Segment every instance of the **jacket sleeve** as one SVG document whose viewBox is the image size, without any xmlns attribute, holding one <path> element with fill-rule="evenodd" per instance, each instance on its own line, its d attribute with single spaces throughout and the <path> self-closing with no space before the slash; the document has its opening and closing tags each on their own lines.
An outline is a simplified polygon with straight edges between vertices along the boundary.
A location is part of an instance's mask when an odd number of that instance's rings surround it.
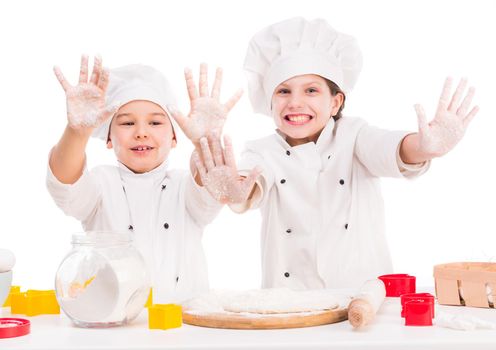
<svg viewBox="0 0 496 350">
<path fill-rule="evenodd" d="M 185 202 L 186 209 L 198 226 L 203 227 L 212 222 L 219 213 L 223 205 L 216 201 L 205 188 L 197 184 L 190 173 L 188 172 L 185 176 L 184 182 Z"/>
<path fill-rule="evenodd" d="M 393 131 L 381 129 L 364 124 L 358 132 L 355 144 L 355 154 L 359 160 L 369 171 L 373 175 L 379 177 L 401 177 L 412 178 L 423 174 L 430 167 L 430 161 L 419 164 L 412 165 L 403 163 L 399 155 L 399 151 L 402 140 L 409 132 L 403 131 Z"/>
<path fill-rule="evenodd" d="M 73 184 L 63 184 L 57 179 L 48 164 L 47 169 L 46 183 L 48 191 L 56 204 L 66 215 L 71 216 L 81 221 L 88 219 L 96 210 L 101 200 L 101 188 L 96 178 L 96 174 L 88 172 L 86 165 L 80 178 Z"/>
</svg>

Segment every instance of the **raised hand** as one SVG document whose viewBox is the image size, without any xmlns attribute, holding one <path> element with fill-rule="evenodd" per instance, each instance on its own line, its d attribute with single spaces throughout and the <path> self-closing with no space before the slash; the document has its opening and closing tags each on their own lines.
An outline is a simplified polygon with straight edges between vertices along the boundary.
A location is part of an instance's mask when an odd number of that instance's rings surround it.
<svg viewBox="0 0 496 350">
<path fill-rule="evenodd" d="M 231 141 L 229 137 L 225 136 L 224 141 L 225 147 L 223 151 L 219 137 L 216 135 L 210 137 L 210 148 L 206 137 L 200 139 L 202 159 L 196 151 L 193 154 L 193 160 L 199 173 L 203 184 L 212 196 L 218 201 L 224 204 L 228 204 L 241 203 L 247 200 L 254 186 L 256 179 L 260 174 L 261 170 L 257 168 L 253 169 L 247 177 L 240 176 L 237 170 Z"/>
<path fill-rule="evenodd" d="M 219 100 L 222 81 L 222 69 L 218 68 L 211 93 L 209 95 L 208 80 L 208 68 L 206 64 L 200 64 L 199 90 L 196 86 L 190 69 L 185 69 L 185 77 L 190 103 L 190 110 L 189 114 L 186 118 L 181 112 L 174 109 L 170 111 L 173 117 L 188 138 L 197 146 L 201 137 L 207 137 L 215 134 L 221 135 L 225 121 L 229 112 L 239 100 L 242 94 L 242 90 L 238 90 L 225 104 L 221 104 Z"/>
<path fill-rule="evenodd" d="M 470 109 L 475 91 L 474 87 L 469 88 L 467 94 L 465 91 L 467 84 L 467 79 L 462 79 L 451 97 L 452 82 L 452 78 L 447 78 L 445 82 L 434 119 L 428 122 L 423 107 L 418 104 L 414 106 L 418 117 L 419 131 L 418 151 L 429 156 L 428 158 L 440 157 L 448 152 L 462 139 L 469 124 L 479 110 L 478 105 Z"/>
<path fill-rule="evenodd" d="M 59 67 L 54 67 L 54 72 L 66 94 L 67 112 L 68 123 L 71 128 L 76 129 L 93 129 L 115 113 L 119 106 L 111 106 L 105 107 L 105 93 L 108 85 L 109 77 L 109 71 L 102 67 L 102 61 L 100 57 L 95 56 L 93 70 L 91 76 L 88 81 L 88 56 L 84 55 L 81 58 L 81 63 L 79 81 L 77 85 L 73 86 L 68 83 L 61 71 Z"/>
</svg>

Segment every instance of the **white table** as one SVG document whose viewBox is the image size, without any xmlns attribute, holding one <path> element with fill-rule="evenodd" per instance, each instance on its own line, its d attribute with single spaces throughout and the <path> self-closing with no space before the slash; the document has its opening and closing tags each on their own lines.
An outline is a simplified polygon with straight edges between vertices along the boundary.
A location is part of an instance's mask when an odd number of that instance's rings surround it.
<svg viewBox="0 0 496 350">
<path fill-rule="evenodd" d="M 459 331 L 435 326 L 430 327 L 404 327 L 404 320 L 400 316 L 399 298 L 387 298 L 372 325 L 360 331 L 355 331 L 347 321 L 330 325 L 298 329 L 276 330 L 231 330 L 204 328 L 185 325 L 181 328 L 168 330 L 149 330 L 147 324 L 147 311 L 143 312 L 131 325 L 106 329 L 86 329 L 74 327 L 65 315 L 49 315 L 30 317 L 31 325 L 31 334 L 16 338 L 0 339 L 0 349 L 102 349 L 382 349 L 447 349 L 451 350 L 462 349 L 496 349 L 496 330 Z M 482 309 L 462 307 L 450 307 L 436 305 L 436 312 L 441 311 L 475 316 L 496 323 L 496 309 Z M 1 317 L 11 317 L 10 309 L 3 308 Z M 22 317 L 17 314 L 12 317 Z"/>
</svg>

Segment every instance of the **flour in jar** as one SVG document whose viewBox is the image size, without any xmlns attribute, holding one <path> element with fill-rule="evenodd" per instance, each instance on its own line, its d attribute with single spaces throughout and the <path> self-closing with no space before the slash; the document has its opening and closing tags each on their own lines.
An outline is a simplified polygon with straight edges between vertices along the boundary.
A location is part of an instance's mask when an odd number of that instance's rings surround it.
<svg viewBox="0 0 496 350">
<path fill-rule="evenodd" d="M 59 291 L 67 290 L 67 294 L 60 293 L 58 300 L 65 313 L 77 324 L 85 326 L 102 327 L 121 324 L 129 322 L 135 318 L 143 308 L 149 292 L 148 277 L 141 265 L 137 264 L 134 256 L 129 256 L 118 251 L 108 252 L 105 258 L 99 255 L 99 261 L 92 264 L 90 268 L 96 270 L 92 277 L 88 279 L 83 283 L 72 282 L 68 288 L 58 287 Z M 94 253 L 93 261 L 97 260 Z"/>
<path fill-rule="evenodd" d="M 187 310 L 199 312 L 226 312 L 245 313 L 268 314 L 278 314 L 330 310 L 338 308 L 340 304 L 340 299 L 328 291 L 323 290 L 294 291 L 287 288 L 275 288 L 271 289 L 267 289 L 243 291 L 212 291 L 199 297 L 189 300 L 182 306 Z"/>
</svg>

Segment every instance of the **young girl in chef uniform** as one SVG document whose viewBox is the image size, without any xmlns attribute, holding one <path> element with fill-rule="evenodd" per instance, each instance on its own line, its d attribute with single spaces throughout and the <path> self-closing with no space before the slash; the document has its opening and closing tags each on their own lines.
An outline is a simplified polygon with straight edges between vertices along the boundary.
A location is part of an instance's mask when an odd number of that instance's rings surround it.
<svg viewBox="0 0 496 350">
<path fill-rule="evenodd" d="M 221 187 L 216 187 L 205 181 L 208 190 L 224 192 L 223 198 L 236 213 L 260 207 L 262 215 L 262 287 L 286 287 L 298 289 L 357 287 L 367 280 L 393 271 L 385 235 L 383 202 L 379 185 L 379 177 L 395 177 L 414 178 L 425 172 L 431 159 L 442 156 L 452 149 L 462 138 L 469 123 L 478 111 L 477 107 L 471 108 L 474 88 L 466 90 L 467 82 L 462 80 L 452 95 L 452 79 L 446 80 L 434 118 L 429 123 L 421 105 L 415 105 L 420 129 L 417 133 L 384 130 L 368 125 L 365 120 L 342 115 L 346 96 L 356 83 L 362 64 L 362 56 L 354 38 L 336 31 L 323 19 L 308 21 L 299 17 L 268 26 L 254 36 L 249 45 L 244 65 L 248 77 L 249 95 L 254 111 L 272 117 L 277 127 L 276 134 L 257 140 L 248 142 L 238 168 L 240 174 L 247 174 L 247 170 L 256 166 L 261 172 L 254 187 L 244 187 L 235 175 Z M 202 176 L 206 177 L 215 164 L 198 161 Z M 231 161 L 231 170 L 236 170 L 236 165 Z"/>
<path fill-rule="evenodd" d="M 136 246 L 142 254 L 151 275 L 155 302 L 183 299 L 208 289 L 207 267 L 201 242 L 203 229 L 220 211 L 221 206 L 189 172 L 169 169 L 168 154 L 176 146 L 178 130 L 169 116 L 169 110 L 176 103 L 171 88 L 163 75 L 152 67 L 140 65 L 131 65 L 111 70 L 104 69 L 100 58 L 96 57 L 92 74 L 88 77 L 88 57 L 82 56 L 79 84 L 72 86 L 68 83 L 59 69 L 55 67 L 55 73 L 66 94 L 68 123 L 61 138 L 51 151 L 47 175 L 47 187 L 55 202 L 65 213 L 80 220 L 85 231 L 101 231 L 128 232 L 132 234 Z M 225 105 L 219 104 L 221 77 L 218 71 L 211 96 L 207 90 L 207 66 L 201 65 L 199 95 L 190 71 L 185 72 L 193 110 L 182 125 L 190 138 L 197 143 L 200 136 L 208 135 L 213 123 L 221 131 L 226 114 L 239 99 L 240 94 L 235 95 Z M 85 150 L 90 136 L 101 138 L 109 148 L 114 150 L 118 162 L 117 166 L 104 165 L 96 167 L 90 171 L 86 168 Z M 205 115 L 205 108 L 216 109 L 220 113 L 213 115 Z M 197 106 L 200 98 L 203 105 Z"/>
</svg>

